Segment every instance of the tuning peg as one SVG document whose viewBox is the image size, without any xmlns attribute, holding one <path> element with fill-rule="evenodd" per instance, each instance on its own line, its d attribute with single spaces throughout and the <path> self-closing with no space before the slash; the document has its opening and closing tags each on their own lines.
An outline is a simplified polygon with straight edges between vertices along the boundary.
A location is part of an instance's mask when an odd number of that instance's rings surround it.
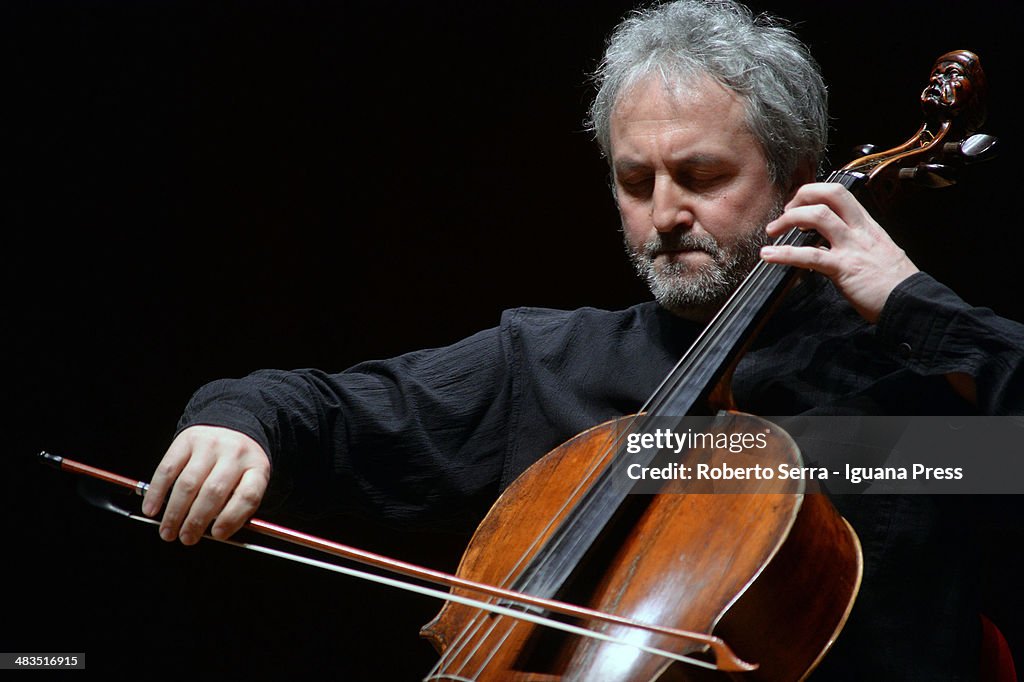
<svg viewBox="0 0 1024 682">
<path fill-rule="evenodd" d="M 961 162 L 965 164 L 977 163 L 989 160 L 998 155 L 1001 145 L 998 139 L 993 136 L 985 134 L 975 134 L 958 143 L 952 142 L 943 145 L 943 152 L 947 155 L 953 155 Z"/>
<path fill-rule="evenodd" d="M 922 186 L 930 188 L 937 188 L 949 186 L 956 183 L 956 169 L 950 166 L 939 164 L 920 164 L 915 167 L 901 169 L 899 173 L 899 179 L 910 180 Z"/>
<path fill-rule="evenodd" d="M 851 151 L 852 158 L 858 158 L 872 154 L 878 151 L 878 146 L 871 144 L 856 145 Z"/>
<path fill-rule="evenodd" d="M 999 154 L 1000 149 L 1000 144 L 998 138 L 985 134 L 976 134 L 969 137 L 962 142 L 960 146 L 960 152 L 965 163 L 976 163 L 990 160 Z"/>
</svg>

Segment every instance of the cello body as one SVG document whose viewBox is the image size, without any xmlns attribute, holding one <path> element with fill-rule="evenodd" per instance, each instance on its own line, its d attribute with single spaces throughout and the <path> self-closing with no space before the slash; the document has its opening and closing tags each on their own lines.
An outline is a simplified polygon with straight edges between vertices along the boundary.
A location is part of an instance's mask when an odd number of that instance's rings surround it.
<svg viewBox="0 0 1024 682">
<path fill-rule="evenodd" d="M 716 634 L 726 640 L 739 656 L 758 665 L 757 671 L 735 674 L 735 679 L 783 681 L 803 679 L 831 646 L 849 614 L 860 583 L 862 564 L 857 536 L 824 495 L 805 492 L 802 480 L 794 492 L 764 492 L 764 482 L 750 481 L 744 492 L 715 492 L 713 481 L 683 488 L 670 483 L 660 495 L 631 494 L 625 509 L 591 550 L 578 578 L 566 585 L 562 599 L 647 622 Z M 610 681 L 729 679 L 729 674 L 676 663 L 623 645 L 554 633 L 507 617 L 481 615 L 474 609 L 449 603 L 421 632 L 444 655 L 441 666 L 427 680 Z M 580 493 L 577 476 L 605 455 L 608 443 L 620 437 L 634 418 L 625 417 L 595 427 L 576 436 L 533 465 L 506 490 L 478 528 L 463 557 L 458 575 L 482 582 L 502 585 L 523 568 Z M 703 645 L 604 624 L 590 626 L 626 639 L 700 658 Z M 755 456 L 763 466 L 801 466 L 799 454 L 788 435 L 774 427 L 768 448 Z M 731 413 L 717 418 L 725 429 L 764 431 L 772 425 L 751 415 Z M 688 462 L 715 465 L 725 461 L 722 451 L 697 449 L 686 454 Z M 730 466 L 744 466 L 735 453 L 726 453 Z"/>
</svg>

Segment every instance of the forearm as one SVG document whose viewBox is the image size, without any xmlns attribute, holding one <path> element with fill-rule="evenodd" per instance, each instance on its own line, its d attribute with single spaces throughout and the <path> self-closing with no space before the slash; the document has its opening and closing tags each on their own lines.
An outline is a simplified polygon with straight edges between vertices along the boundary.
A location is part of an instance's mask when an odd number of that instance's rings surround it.
<svg viewBox="0 0 1024 682">
<path fill-rule="evenodd" d="M 212 423 L 242 432 L 264 447 L 273 464 L 270 493 L 271 505 L 287 499 L 290 507 L 314 507 L 319 513 L 345 510 L 397 521 L 446 524 L 466 518 L 466 509 L 495 496 L 504 462 L 510 394 L 507 364 L 499 331 L 490 330 L 443 349 L 416 352 L 388 360 L 364 363 L 337 375 L 314 370 L 285 371 L 263 370 L 240 379 L 218 381 L 201 388 L 190 402 L 178 427 Z"/>
</svg>

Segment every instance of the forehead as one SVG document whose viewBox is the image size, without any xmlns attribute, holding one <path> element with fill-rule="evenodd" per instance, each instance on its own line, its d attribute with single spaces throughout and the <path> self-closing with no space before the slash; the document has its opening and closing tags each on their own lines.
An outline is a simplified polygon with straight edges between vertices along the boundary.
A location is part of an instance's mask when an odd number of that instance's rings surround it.
<svg viewBox="0 0 1024 682">
<path fill-rule="evenodd" d="M 620 95 L 613 110 L 610 123 L 612 161 L 623 156 L 654 152 L 662 156 L 693 153 L 703 150 L 718 152 L 753 153 L 763 160 L 763 154 L 747 123 L 745 103 L 740 96 L 706 76 L 698 76 L 676 84 L 656 74 L 643 78 Z"/>
<path fill-rule="evenodd" d="M 934 71 L 935 73 L 956 72 L 965 72 L 969 69 L 969 64 L 960 60 L 950 59 L 938 63 Z"/>
</svg>

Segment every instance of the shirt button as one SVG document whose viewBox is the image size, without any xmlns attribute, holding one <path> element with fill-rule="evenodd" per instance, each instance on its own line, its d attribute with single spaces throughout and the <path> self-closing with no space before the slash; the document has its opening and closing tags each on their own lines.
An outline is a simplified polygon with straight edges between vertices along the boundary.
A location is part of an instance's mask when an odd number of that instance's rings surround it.
<svg viewBox="0 0 1024 682">
<path fill-rule="evenodd" d="M 909 343 L 903 342 L 898 345 L 897 350 L 898 353 L 902 358 L 907 359 L 911 357 L 913 350 Z"/>
</svg>

